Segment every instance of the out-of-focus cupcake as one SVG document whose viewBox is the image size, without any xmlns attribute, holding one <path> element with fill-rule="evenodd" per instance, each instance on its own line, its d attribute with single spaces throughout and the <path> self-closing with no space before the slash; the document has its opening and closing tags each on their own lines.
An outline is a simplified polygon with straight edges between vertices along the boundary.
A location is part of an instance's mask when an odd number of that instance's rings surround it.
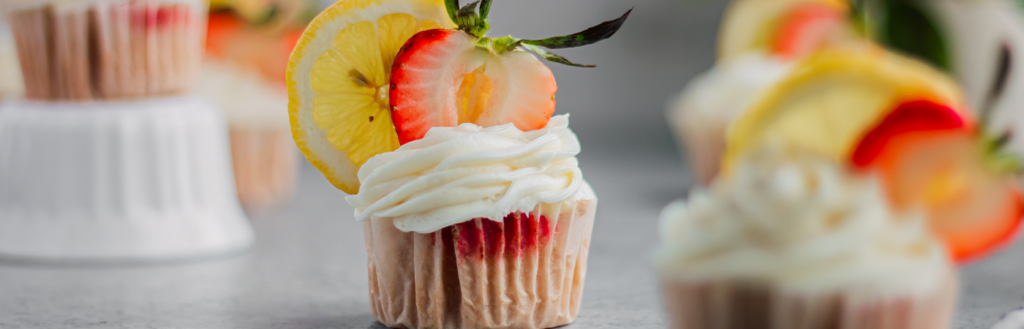
<svg viewBox="0 0 1024 329">
<path fill-rule="evenodd" d="M 923 216 L 895 213 L 876 179 L 853 174 L 829 160 L 805 153 L 764 150 L 747 156 L 730 176 L 721 178 L 707 191 L 696 190 L 687 203 L 676 202 L 663 212 L 661 232 L 664 242 L 656 258 L 656 265 L 664 284 L 664 295 L 673 328 L 699 329 L 714 328 L 757 328 L 940 329 L 949 327 L 957 288 L 956 273 L 944 245 L 930 233 Z"/>
<path fill-rule="evenodd" d="M 667 115 L 676 135 L 678 144 L 696 182 L 703 185 L 708 184 L 718 174 L 721 158 L 723 154 L 727 127 L 759 96 L 768 88 L 784 78 L 790 71 L 791 65 L 777 57 L 753 52 L 730 59 L 725 60 L 710 71 L 692 80 L 681 94 L 670 103 Z"/>
<path fill-rule="evenodd" d="M 696 182 L 703 185 L 708 184 L 718 173 L 727 127 L 764 91 L 784 78 L 791 70 L 792 63 L 821 49 L 860 43 L 846 18 L 849 5 L 845 1 L 829 0 L 736 0 L 731 3 L 725 14 L 719 36 L 719 61 L 713 69 L 691 81 L 683 92 L 669 104 L 668 118 L 678 140 L 678 144 Z"/>
<path fill-rule="evenodd" d="M 38 100 L 85 100 L 145 97 L 180 93 L 188 89 L 197 71 L 202 53 L 206 7 L 202 0 L 93 0 L 89 1 L 9 1 L 4 4 L 16 41 L 25 82 L 26 98 Z"/>
<path fill-rule="evenodd" d="M 207 60 L 204 64 L 200 92 L 215 102 L 224 112 L 229 124 L 231 146 L 236 186 L 240 201 L 248 208 L 259 208 L 276 204 L 285 200 L 294 191 L 298 164 L 298 153 L 291 137 L 287 108 L 288 98 L 283 87 L 264 78 L 258 73 L 243 69 L 228 63 Z"/>
<path fill-rule="evenodd" d="M 203 68 L 202 92 L 224 109 L 229 123 L 236 184 L 240 200 L 248 208 L 261 208 L 277 204 L 285 200 L 293 193 L 297 174 L 298 153 L 292 141 L 287 111 L 288 99 L 284 78 L 289 55 L 305 23 L 300 17 L 308 2 L 299 0 L 285 1 L 228 0 L 213 2 L 209 22 L 206 58 Z"/>
</svg>

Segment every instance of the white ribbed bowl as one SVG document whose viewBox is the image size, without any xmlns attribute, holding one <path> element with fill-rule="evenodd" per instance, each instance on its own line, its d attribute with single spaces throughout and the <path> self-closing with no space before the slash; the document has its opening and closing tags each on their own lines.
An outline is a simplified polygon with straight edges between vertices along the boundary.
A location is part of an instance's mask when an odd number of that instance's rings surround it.
<svg viewBox="0 0 1024 329">
<path fill-rule="evenodd" d="M 0 258 L 66 262 L 146 262 L 168 260 L 183 260 L 229 254 L 247 249 L 253 242 L 253 231 L 242 212 L 235 193 L 226 128 L 222 113 L 200 99 L 183 97 L 140 101 L 102 102 L 85 104 L 69 103 L 9 102 L 0 106 Z"/>
</svg>

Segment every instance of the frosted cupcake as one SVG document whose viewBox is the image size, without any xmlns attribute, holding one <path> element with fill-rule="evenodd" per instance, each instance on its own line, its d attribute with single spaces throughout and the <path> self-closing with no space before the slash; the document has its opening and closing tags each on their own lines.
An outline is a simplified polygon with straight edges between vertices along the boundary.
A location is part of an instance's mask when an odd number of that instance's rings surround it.
<svg viewBox="0 0 1024 329">
<path fill-rule="evenodd" d="M 298 154 L 292 141 L 287 112 L 280 110 L 287 108 L 288 98 L 284 88 L 249 70 L 242 69 L 229 63 L 208 60 L 204 65 L 199 91 L 208 98 L 215 101 L 219 108 L 223 109 L 230 128 L 230 137 L 235 179 L 239 200 L 249 209 L 267 207 L 285 201 L 294 191 L 298 167 Z"/>
<path fill-rule="evenodd" d="M 456 1 L 424 0 L 350 0 L 336 3 L 313 20 L 291 55 L 287 79 L 293 138 L 308 160 L 337 187 L 352 195 L 346 199 L 364 226 L 368 258 L 370 304 L 373 315 L 386 326 L 400 328 L 517 328 L 530 329 L 559 327 L 573 322 L 579 311 L 586 274 L 588 249 L 598 200 L 578 167 L 579 140 L 569 128 L 568 115 L 554 116 L 557 85 L 552 72 L 534 53 L 553 62 L 583 67 L 546 50 L 583 46 L 609 38 L 621 27 L 629 14 L 573 35 L 537 40 L 486 37 L 490 0 L 458 7 Z"/>
<path fill-rule="evenodd" d="M 201 58 L 206 9 L 204 3 L 198 0 L 156 0 L 148 1 L 104 0 L 54 1 L 9 1 L 4 4 L 14 34 L 25 79 L 26 98 L 38 100 L 81 100 L 141 97 L 180 93 L 188 88 Z"/>
<path fill-rule="evenodd" d="M 206 53 L 203 68 L 201 92 L 225 110 L 230 128 L 235 179 L 240 200 L 249 209 L 269 207 L 282 202 L 293 193 L 297 174 L 297 153 L 292 142 L 287 111 L 282 111 L 289 105 L 284 79 L 288 57 L 306 23 L 298 16 L 310 4 L 306 1 L 211 1 L 211 13 L 209 18 Z"/>
<path fill-rule="evenodd" d="M 364 221 L 367 250 L 369 254 L 370 300 L 374 315 L 387 326 L 415 328 L 547 328 L 567 324 L 574 319 L 579 309 L 597 200 L 578 167 L 576 157 L 580 149 L 576 137 L 568 127 L 568 116 L 555 116 L 545 129 L 523 132 L 511 125 L 484 128 L 469 123 L 452 128 L 434 128 L 422 139 L 371 159 L 360 171 L 361 191 L 346 200 L 356 209 L 357 219 Z"/>
<path fill-rule="evenodd" d="M 897 214 L 890 207 L 876 180 L 853 175 L 829 161 L 805 154 L 764 151 L 745 159 L 734 173 L 717 181 L 709 191 L 695 191 L 688 203 L 673 203 L 663 212 L 661 233 L 664 242 L 656 257 L 656 265 L 664 284 L 664 293 L 673 328 L 769 328 L 932 329 L 949 328 L 957 284 L 955 272 L 944 245 L 931 235 L 922 216 Z"/>
<path fill-rule="evenodd" d="M 710 71 L 692 80 L 681 94 L 669 103 L 667 116 L 696 183 L 706 185 L 718 174 L 727 127 L 767 89 L 775 85 L 792 71 L 792 63 L 821 49 L 859 43 L 846 20 L 848 5 L 845 1 L 827 0 L 736 0 L 731 3 L 724 16 L 718 43 L 719 60 Z"/>
<path fill-rule="evenodd" d="M 675 133 L 681 153 L 685 154 L 684 161 L 688 163 L 695 181 L 702 185 L 708 184 L 718 174 L 721 158 L 723 154 L 727 127 L 759 96 L 786 76 L 791 70 L 791 65 L 777 57 L 760 53 L 750 53 L 722 62 L 710 71 L 692 80 L 681 94 L 669 104 L 667 115 Z"/>
</svg>

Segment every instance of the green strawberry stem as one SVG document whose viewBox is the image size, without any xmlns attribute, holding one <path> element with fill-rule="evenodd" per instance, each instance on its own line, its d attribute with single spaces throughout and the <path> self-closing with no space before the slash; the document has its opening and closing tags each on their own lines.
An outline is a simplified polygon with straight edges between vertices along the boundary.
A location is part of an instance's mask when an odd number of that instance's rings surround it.
<svg viewBox="0 0 1024 329">
<path fill-rule="evenodd" d="M 479 16 L 484 20 L 486 21 L 489 16 L 490 7 L 491 7 L 492 0 L 482 0 L 480 4 Z"/>
<path fill-rule="evenodd" d="M 459 29 L 480 39 L 477 43 L 477 46 L 499 55 L 517 49 L 521 47 L 533 52 L 549 61 L 571 66 L 591 68 L 596 66 L 574 63 L 562 56 L 541 48 L 558 49 L 580 47 L 596 43 L 610 38 L 621 28 L 633 9 L 631 9 L 617 19 L 604 22 L 581 32 L 569 35 L 536 40 L 526 39 L 518 39 L 510 36 L 502 38 L 493 39 L 485 36 L 490 28 L 488 20 L 492 0 L 480 0 L 461 7 L 459 0 L 445 0 L 445 6 L 449 16 Z"/>
</svg>

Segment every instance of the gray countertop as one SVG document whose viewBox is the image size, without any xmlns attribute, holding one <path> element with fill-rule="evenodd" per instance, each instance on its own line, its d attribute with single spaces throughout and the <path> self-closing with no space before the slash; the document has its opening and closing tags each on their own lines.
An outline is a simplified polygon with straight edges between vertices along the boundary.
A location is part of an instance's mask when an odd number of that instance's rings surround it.
<svg viewBox="0 0 1024 329">
<path fill-rule="evenodd" d="M 300 329 L 327 328 L 384 328 L 371 316 L 367 296 L 366 260 L 361 224 L 354 221 L 351 208 L 342 200 L 343 194 L 330 186 L 312 167 L 303 167 L 300 190 L 291 202 L 276 210 L 252 215 L 259 236 L 255 249 L 233 258 L 196 263 L 116 268 L 47 267 L 0 263 L 0 328 L 277 328 Z M 612 154 L 585 154 L 580 157 L 584 173 L 601 198 L 592 244 L 582 309 L 572 328 L 665 328 L 656 280 L 648 263 L 649 254 L 656 242 L 656 219 L 662 205 L 685 194 L 686 179 L 680 161 L 670 154 L 651 154 L 623 152 Z M 987 329 L 1004 313 L 1024 304 L 1024 279 L 1021 274 L 1024 245 L 962 269 L 963 293 L 955 329 Z"/>
<path fill-rule="evenodd" d="M 665 328 L 656 281 L 649 264 L 649 255 L 656 242 L 656 220 L 661 208 L 671 200 L 685 196 L 688 182 L 662 115 L 665 100 L 683 87 L 691 77 L 713 65 L 715 32 L 725 0 L 496 0 L 492 14 L 495 35 L 513 34 L 530 39 L 577 31 L 605 19 L 612 19 L 634 5 L 635 12 L 618 36 L 602 44 L 561 52 L 573 60 L 601 65 L 591 71 L 552 65 L 559 82 L 559 113 L 572 112 L 572 126 L 582 141 L 581 167 L 600 197 L 582 309 L 572 328 Z M 248 253 L 227 259 L 197 263 L 141 267 L 111 268 L 38 267 L 0 263 L 0 328 L 371 328 L 382 329 L 370 313 L 367 290 L 366 257 L 361 224 L 353 221 L 352 209 L 313 167 L 305 166 L 297 194 L 291 202 L 275 210 L 250 215 L 259 235 L 256 247 Z M 1024 304 L 1024 246 L 1019 246 L 961 270 L 963 286 L 955 329 L 988 329 L 1001 315 Z"/>
</svg>

